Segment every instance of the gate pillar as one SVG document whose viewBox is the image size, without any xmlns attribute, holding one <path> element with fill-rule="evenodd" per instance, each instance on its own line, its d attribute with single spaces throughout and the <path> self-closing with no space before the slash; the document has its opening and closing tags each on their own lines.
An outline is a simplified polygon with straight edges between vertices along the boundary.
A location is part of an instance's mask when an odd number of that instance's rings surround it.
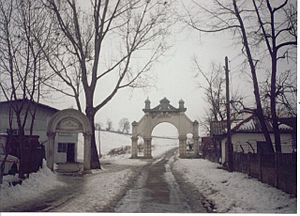
<svg viewBox="0 0 300 216">
<path fill-rule="evenodd" d="M 199 125 L 198 121 L 194 121 L 193 124 L 193 132 L 194 148 L 194 155 L 195 157 L 199 157 L 199 137 L 198 133 Z"/>
<path fill-rule="evenodd" d="M 152 138 L 144 138 L 144 158 L 152 158 L 151 150 L 151 146 Z"/>
<path fill-rule="evenodd" d="M 193 143 L 194 152 L 194 156 L 197 157 L 199 156 L 199 136 L 195 136 L 194 138 L 193 136 L 194 145 Z"/>
<path fill-rule="evenodd" d="M 186 136 L 180 136 L 178 137 L 179 141 L 179 157 L 181 158 L 185 158 L 186 156 Z"/>
<path fill-rule="evenodd" d="M 137 145 L 138 137 L 131 137 L 132 142 L 131 157 L 132 158 L 137 158 L 138 155 L 137 154 L 138 148 L 137 150 Z"/>
</svg>

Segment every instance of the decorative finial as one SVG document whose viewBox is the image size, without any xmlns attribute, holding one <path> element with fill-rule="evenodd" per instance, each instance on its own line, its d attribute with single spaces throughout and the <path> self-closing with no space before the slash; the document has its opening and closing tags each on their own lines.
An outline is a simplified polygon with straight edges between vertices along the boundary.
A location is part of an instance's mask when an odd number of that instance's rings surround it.
<svg viewBox="0 0 300 216">
<path fill-rule="evenodd" d="M 179 109 L 182 110 L 184 109 L 184 102 L 181 98 L 179 101 Z"/>
<path fill-rule="evenodd" d="M 145 109 L 150 109 L 150 101 L 148 96 L 147 99 L 145 101 Z"/>
</svg>

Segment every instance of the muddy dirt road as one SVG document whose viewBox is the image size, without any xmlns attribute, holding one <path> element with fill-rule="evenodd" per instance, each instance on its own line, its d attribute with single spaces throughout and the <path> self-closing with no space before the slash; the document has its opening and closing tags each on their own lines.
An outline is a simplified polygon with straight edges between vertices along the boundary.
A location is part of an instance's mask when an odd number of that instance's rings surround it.
<svg viewBox="0 0 300 216">
<path fill-rule="evenodd" d="M 161 156 L 152 160 L 148 160 L 148 165 L 136 166 L 117 164 L 104 164 L 105 170 L 93 175 L 81 176 L 72 176 L 58 175 L 57 177 L 61 182 L 65 183 L 64 186 L 58 187 L 46 193 L 41 193 L 39 197 L 25 202 L 23 204 L 4 209 L 1 211 L 10 212 L 58 212 L 78 212 L 121 212 L 126 213 L 133 212 L 152 213 L 163 212 L 172 213 L 207 212 L 207 204 L 205 200 L 193 185 L 187 184 L 181 175 L 172 171 L 172 165 L 176 157 L 177 152 L 175 148 Z M 103 198 L 105 194 L 99 194 L 96 189 L 98 187 L 97 183 L 105 181 L 107 176 L 116 173 L 123 172 L 127 173 L 129 171 L 133 172 L 132 178 L 123 181 L 119 180 L 121 184 L 125 183 L 119 194 L 113 195 L 114 198 L 105 205 L 101 204 Z M 116 187 L 121 186 L 115 184 Z"/>
<path fill-rule="evenodd" d="M 119 201 L 114 209 L 115 212 L 121 212 L 125 213 L 132 212 L 155 213 L 160 212 L 177 213 L 181 213 L 198 212 L 208 212 L 203 206 L 201 201 L 203 197 L 199 196 L 196 209 L 193 202 L 189 198 L 189 194 L 186 193 L 193 189 L 185 184 L 185 193 L 181 189 L 180 185 L 178 184 L 174 175 L 171 170 L 172 162 L 170 159 L 173 157 L 176 150 L 174 149 L 169 151 L 161 157 L 155 160 L 150 164 L 144 167 L 140 174 L 132 186 L 127 192 L 123 198 Z M 184 182 L 180 183 L 184 185 Z"/>
</svg>

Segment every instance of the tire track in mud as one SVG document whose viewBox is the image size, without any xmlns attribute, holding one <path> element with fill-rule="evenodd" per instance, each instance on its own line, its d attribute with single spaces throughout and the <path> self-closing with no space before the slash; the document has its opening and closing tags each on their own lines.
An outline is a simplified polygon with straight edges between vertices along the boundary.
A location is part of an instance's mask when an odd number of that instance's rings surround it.
<svg viewBox="0 0 300 216">
<path fill-rule="evenodd" d="M 199 196 L 199 193 L 195 198 L 194 196 L 190 197 L 190 191 L 195 189 L 190 185 L 185 183 L 183 179 L 179 179 L 177 172 L 174 177 L 172 167 L 172 163 L 168 163 L 173 156 L 177 149 L 173 149 L 143 168 L 140 174 L 135 181 L 130 189 L 126 193 L 124 197 L 118 202 L 114 209 L 115 212 L 129 213 L 130 212 L 139 212 L 148 213 L 163 212 L 174 213 L 207 212 L 206 208 L 203 207 L 203 196 Z"/>
</svg>

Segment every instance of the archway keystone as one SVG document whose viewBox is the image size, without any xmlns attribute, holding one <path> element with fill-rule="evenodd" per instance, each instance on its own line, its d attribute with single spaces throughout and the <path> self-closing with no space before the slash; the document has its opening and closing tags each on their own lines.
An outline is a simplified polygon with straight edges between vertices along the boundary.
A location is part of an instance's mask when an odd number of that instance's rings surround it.
<svg viewBox="0 0 300 216">
<path fill-rule="evenodd" d="M 139 136 L 143 137 L 144 141 L 144 158 L 152 158 L 151 149 L 151 135 L 154 127 L 163 122 L 168 122 L 176 127 L 179 135 L 178 137 L 179 141 L 179 156 L 182 158 L 187 158 L 189 154 L 187 151 L 187 134 L 189 133 L 193 134 L 193 156 L 198 158 L 198 143 L 199 139 L 198 130 L 199 125 L 197 121 L 192 121 L 187 117 L 185 113 L 186 109 L 184 106 L 184 101 L 182 100 L 179 101 L 179 107 L 177 108 L 171 105 L 169 100 L 167 98 L 163 98 L 158 106 L 151 109 L 149 98 L 145 102 L 145 107 L 143 110 L 145 114 L 139 122 L 134 121 L 132 124 L 132 152 L 131 158 L 137 158 L 138 154 L 137 141 Z"/>
</svg>

